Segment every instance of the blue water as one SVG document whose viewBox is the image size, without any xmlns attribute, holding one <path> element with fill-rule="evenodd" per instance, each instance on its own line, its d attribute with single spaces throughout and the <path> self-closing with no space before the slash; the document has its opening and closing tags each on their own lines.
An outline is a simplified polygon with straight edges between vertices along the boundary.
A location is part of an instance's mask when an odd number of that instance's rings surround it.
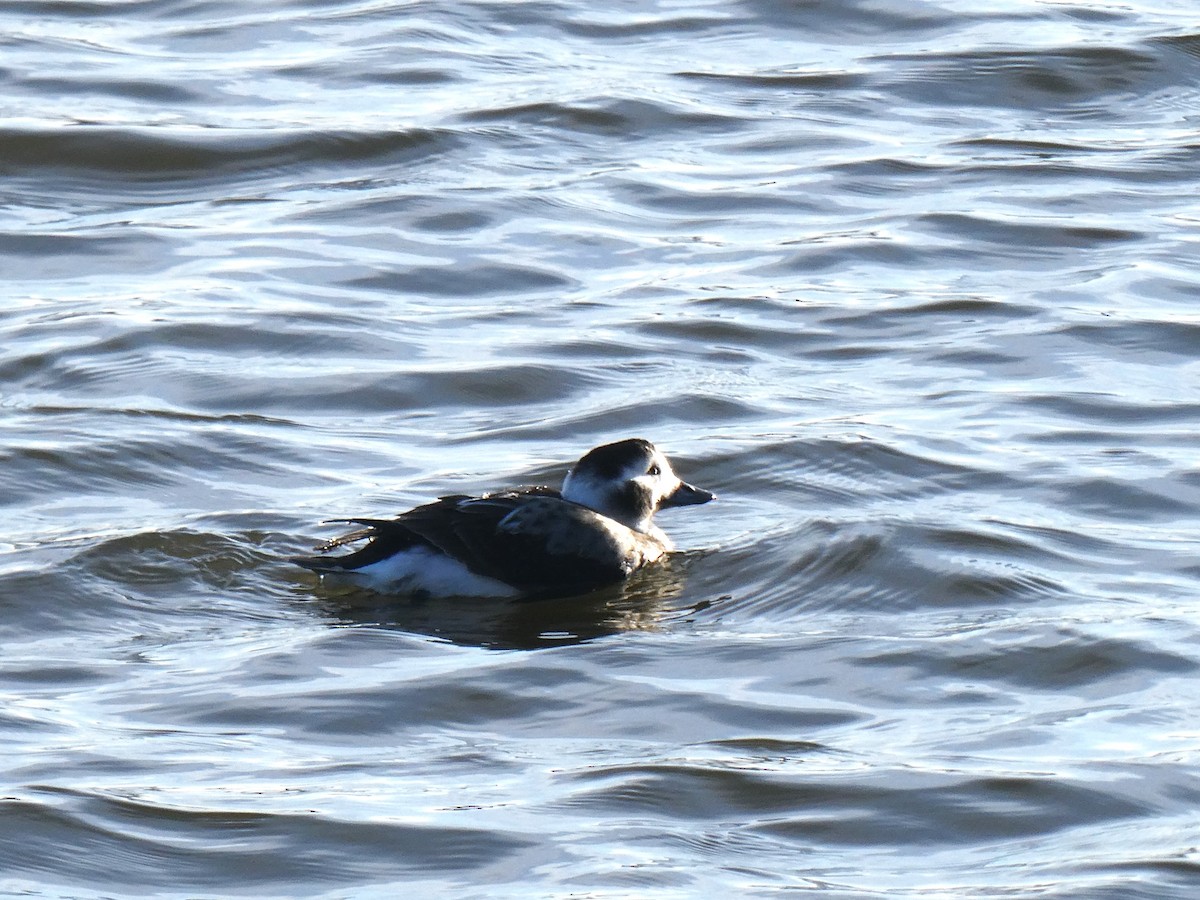
<svg viewBox="0 0 1200 900">
<path fill-rule="evenodd" d="M 1200 471 L 1195 450 L 1200 414 L 1200 28 L 1192 2 L 770 2 L 637 4 L 85 2 L 0 3 L 0 737 L 0 894 L 51 897 L 633 897 L 1194 898 L 1199 888 L 1195 698 L 1200 690 Z M 660 516 L 682 553 L 616 588 L 562 601 L 426 601 L 326 586 L 286 560 L 338 532 L 326 519 L 389 515 L 443 494 L 557 480 L 588 447 L 633 435 L 651 439 L 719 502 Z"/>
</svg>

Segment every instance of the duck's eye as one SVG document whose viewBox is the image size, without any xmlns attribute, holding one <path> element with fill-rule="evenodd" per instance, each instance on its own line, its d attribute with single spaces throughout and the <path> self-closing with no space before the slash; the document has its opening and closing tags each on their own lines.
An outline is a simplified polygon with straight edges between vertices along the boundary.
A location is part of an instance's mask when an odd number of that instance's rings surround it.
<svg viewBox="0 0 1200 900">
<path fill-rule="evenodd" d="M 651 476 L 658 476 L 661 472 L 660 467 L 656 464 L 652 464 L 647 473 Z"/>
</svg>

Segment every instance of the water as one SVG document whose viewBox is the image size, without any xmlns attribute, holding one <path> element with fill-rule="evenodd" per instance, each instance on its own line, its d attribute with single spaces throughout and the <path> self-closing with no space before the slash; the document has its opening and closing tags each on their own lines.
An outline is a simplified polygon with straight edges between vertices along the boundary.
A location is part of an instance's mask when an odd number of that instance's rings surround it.
<svg viewBox="0 0 1200 900">
<path fill-rule="evenodd" d="M 1200 422 L 1200 35 L 1192 2 L 895 2 L 262 4 L 0 2 L 0 499 L 5 513 L 1 559 L 0 893 L 52 897 L 386 896 L 663 898 L 696 896 L 1193 898 L 1200 887 L 1198 773 Z M 423 602 L 325 587 L 284 560 L 336 532 L 324 519 L 396 512 L 440 494 L 556 480 L 586 448 L 630 435 L 651 438 L 720 502 L 661 516 L 683 554 L 613 590 L 558 602 Z"/>
</svg>

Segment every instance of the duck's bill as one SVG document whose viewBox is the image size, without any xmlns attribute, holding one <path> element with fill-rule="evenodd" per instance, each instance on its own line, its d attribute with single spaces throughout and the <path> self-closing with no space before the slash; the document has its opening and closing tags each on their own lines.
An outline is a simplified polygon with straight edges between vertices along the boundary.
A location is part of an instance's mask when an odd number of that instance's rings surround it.
<svg viewBox="0 0 1200 900">
<path fill-rule="evenodd" d="M 663 499 L 660 505 L 663 508 L 702 504 L 715 499 L 715 494 L 682 482 L 674 492 Z"/>
</svg>

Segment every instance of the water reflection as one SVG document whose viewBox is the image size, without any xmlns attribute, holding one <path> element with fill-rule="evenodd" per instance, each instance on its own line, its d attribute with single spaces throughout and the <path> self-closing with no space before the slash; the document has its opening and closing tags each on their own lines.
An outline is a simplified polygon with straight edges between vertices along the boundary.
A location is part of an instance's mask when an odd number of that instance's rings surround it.
<svg viewBox="0 0 1200 900">
<path fill-rule="evenodd" d="M 686 558 L 681 556 L 638 571 L 625 582 L 578 596 L 535 599 L 477 598 L 427 598 L 385 594 L 324 580 L 314 591 L 314 600 L 324 614 L 339 624 L 385 627 L 428 636 L 460 645 L 502 650 L 519 649 L 526 650 L 582 643 L 621 632 L 658 630 L 664 618 L 679 608 L 685 585 Z"/>
</svg>

